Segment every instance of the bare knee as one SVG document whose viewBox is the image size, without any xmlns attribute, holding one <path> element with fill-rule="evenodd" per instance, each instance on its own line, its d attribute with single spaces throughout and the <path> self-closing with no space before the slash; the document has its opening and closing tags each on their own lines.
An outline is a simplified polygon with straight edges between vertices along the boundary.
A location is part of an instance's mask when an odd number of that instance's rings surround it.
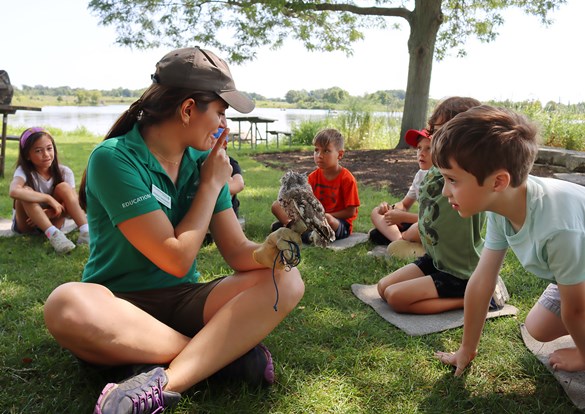
<svg viewBox="0 0 585 414">
<path fill-rule="evenodd" d="M 62 201 L 72 199 L 76 199 L 76 194 L 74 190 L 69 184 L 65 182 L 62 182 L 56 185 L 53 194 L 54 198 Z"/>
<path fill-rule="evenodd" d="M 409 312 L 409 305 L 411 304 L 404 301 L 404 296 L 399 289 L 395 286 L 391 285 L 385 289 L 383 297 L 389 306 L 395 311 L 399 313 L 405 313 Z"/>
<path fill-rule="evenodd" d="M 535 339 L 540 342 L 546 342 L 550 341 L 547 334 L 545 330 L 543 330 L 541 325 L 532 317 L 528 315 L 525 321 L 525 327 L 530 335 Z"/>
<path fill-rule="evenodd" d="M 379 207 L 375 207 L 371 212 L 370 217 L 372 222 L 375 222 L 377 217 L 379 216 L 378 211 Z"/>
<path fill-rule="evenodd" d="M 537 303 L 531 310 L 527 316 L 525 322 L 525 326 L 529 334 L 535 339 L 540 342 L 549 342 L 567 334 L 566 329 L 560 317 L 559 317 L 549 310 Z"/>
<path fill-rule="evenodd" d="M 387 287 L 389 286 L 388 279 L 389 276 L 387 276 L 383 278 L 377 283 L 377 290 L 380 297 L 385 300 L 385 295 L 384 293 Z"/>
<path fill-rule="evenodd" d="M 71 282 L 59 286 L 50 294 L 45 303 L 44 308 L 44 317 L 46 326 L 50 333 L 57 339 L 73 332 L 77 332 L 82 331 L 81 327 L 84 326 L 84 321 L 88 320 L 89 302 L 88 298 L 83 296 L 80 290 L 82 283 L 78 282 Z"/>
<path fill-rule="evenodd" d="M 394 274 L 396 273 L 392 273 L 380 279 L 380 280 L 377 285 L 377 290 L 380 297 L 386 301 L 386 295 L 385 293 L 388 288 L 395 283 Z"/>
</svg>

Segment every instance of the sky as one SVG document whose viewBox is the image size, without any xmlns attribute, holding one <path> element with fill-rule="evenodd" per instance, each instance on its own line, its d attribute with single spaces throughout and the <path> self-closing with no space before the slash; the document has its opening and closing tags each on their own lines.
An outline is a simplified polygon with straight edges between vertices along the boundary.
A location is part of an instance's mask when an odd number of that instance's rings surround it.
<svg viewBox="0 0 585 414">
<path fill-rule="evenodd" d="M 452 95 L 471 96 L 480 100 L 535 100 L 568 103 L 585 102 L 583 41 L 585 37 L 585 0 L 569 0 L 549 16 L 555 21 L 548 27 L 543 26 L 537 17 L 524 15 L 520 10 L 509 10 L 504 13 L 505 24 L 498 29 L 500 34 L 494 42 L 484 44 L 470 38 L 466 44 L 467 56 L 459 59 L 453 54 L 442 61 L 433 63 L 430 97 L 437 99 Z M 21 0 L 8 2 L 2 8 L 0 69 L 7 71 L 13 84 L 19 87 L 23 85 L 65 86 L 106 90 L 120 87 L 138 90 L 148 86 L 157 61 L 169 51 L 170 47 L 140 51 L 116 45 L 114 28 L 98 25 L 98 18 L 87 10 L 88 0 Z M 270 98 L 283 98 L 289 90 L 309 90 L 339 87 L 356 96 L 381 90 L 406 89 L 408 66 L 408 27 L 402 18 L 389 18 L 388 25 L 399 23 L 400 29 L 368 30 L 364 40 L 354 46 L 354 54 L 349 57 L 342 53 L 309 52 L 298 42 L 292 40 L 276 51 L 260 49 L 254 61 L 241 65 L 229 65 L 238 90 L 254 92 Z"/>
</svg>

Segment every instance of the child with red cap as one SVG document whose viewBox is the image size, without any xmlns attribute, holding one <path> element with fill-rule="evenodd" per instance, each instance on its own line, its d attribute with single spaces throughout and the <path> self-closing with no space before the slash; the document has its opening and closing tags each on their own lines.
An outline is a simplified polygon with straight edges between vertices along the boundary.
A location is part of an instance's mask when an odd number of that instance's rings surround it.
<svg viewBox="0 0 585 414">
<path fill-rule="evenodd" d="M 391 205 L 384 201 L 374 208 L 371 213 L 371 220 L 374 227 L 369 233 L 370 240 L 376 244 L 386 245 L 394 241 L 401 240 L 420 241 L 417 226 L 411 226 L 418 221 L 418 214 L 409 212 L 409 210 L 418 199 L 420 185 L 429 169 L 432 165 L 430 151 L 431 144 L 430 140 L 430 136 L 427 130 L 420 130 L 410 129 L 405 135 L 405 141 L 412 147 L 416 148 L 417 152 L 417 160 L 420 168 L 415 176 L 408 192 L 404 198 L 399 202 Z"/>
</svg>

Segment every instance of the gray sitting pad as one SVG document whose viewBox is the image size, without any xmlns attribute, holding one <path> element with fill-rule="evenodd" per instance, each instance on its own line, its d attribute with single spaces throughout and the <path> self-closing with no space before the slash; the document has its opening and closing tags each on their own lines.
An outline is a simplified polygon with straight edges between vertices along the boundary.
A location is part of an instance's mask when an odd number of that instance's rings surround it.
<svg viewBox="0 0 585 414">
<path fill-rule="evenodd" d="M 367 252 L 367 256 L 368 255 L 376 257 L 388 257 L 387 252 L 387 246 L 381 245 L 376 245 L 372 250 Z"/>
<path fill-rule="evenodd" d="M 20 235 L 12 231 L 12 220 L 10 219 L 0 218 L 0 237 L 10 237 Z M 69 233 L 77 227 L 75 223 L 72 219 L 66 219 L 63 227 L 61 230 L 65 233 Z"/>
<path fill-rule="evenodd" d="M 568 335 L 564 336 L 553 341 L 543 343 L 536 340 L 528 333 L 523 323 L 521 329 L 522 338 L 526 346 L 553 375 L 563 388 L 575 406 L 582 410 L 585 410 L 585 372 L 576 372 L 554 371 L 548 361 L 548 356 L 557 349 L 564 348 L 575 347 L 573 339 Z"/>
<path fill-rule="evenodd" d="M 418 336 L 438 332 L 463 326 L 464 314 L 463 309 L 428 315 L 404 314 L 397 313 L 379 296 L 376 285 L 372 285 L 352 284 L 351 288 L 354 295 L 365 303 L 369 305 L 383 318 L 409 335 Z M 487 318 L 491 318 L 508 315 L 517 315 L 518 309 L 513 306 L 505 304 L 502 309 L 488 312 Z"/>
<path fill-rule="evenodd" d="M 354 232 L 348 237 L 343 239 L 337 240 L 326 247 L 333 250 L 342 250 L 358 245 L 356 244 L 365 243 L 368 239 L 368 235 L 365 233 Z"/>
</svg>

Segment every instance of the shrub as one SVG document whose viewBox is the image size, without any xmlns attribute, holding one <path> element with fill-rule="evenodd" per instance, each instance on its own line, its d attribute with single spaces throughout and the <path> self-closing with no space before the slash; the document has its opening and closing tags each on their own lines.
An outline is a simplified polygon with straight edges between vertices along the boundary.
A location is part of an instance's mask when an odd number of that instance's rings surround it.
<svg viewBox="0 0 585 414">
<path fill-rule="evenodd" d="M 303 121 L 298 124 L 293 124 L 291 128 L 292 137 L 291 138 L 293 144 L 302 145 L 306 145 L 311 146 L 313 141 L 314 136 L 321 130 L 328 127 L 335 127 L 330 124 L 330 120 L 329 118 L 325 120 L 311 120 Z"/>
</svg>

